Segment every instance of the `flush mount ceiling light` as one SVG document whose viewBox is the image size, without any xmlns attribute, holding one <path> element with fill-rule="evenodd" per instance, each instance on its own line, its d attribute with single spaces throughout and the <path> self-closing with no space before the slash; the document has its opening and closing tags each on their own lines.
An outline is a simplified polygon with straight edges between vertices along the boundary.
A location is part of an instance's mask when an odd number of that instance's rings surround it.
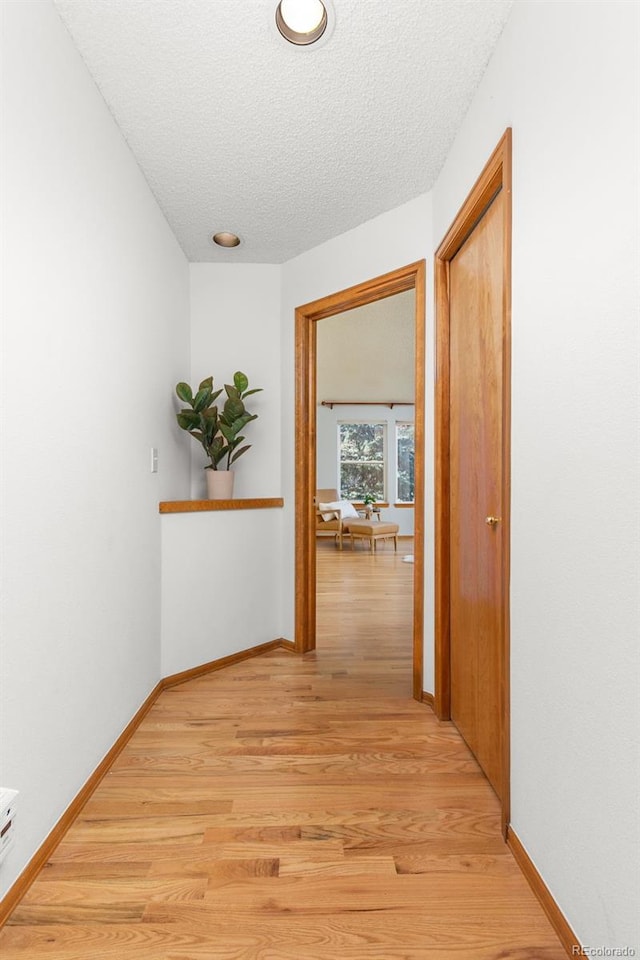
<svg viewBox="0 0 640 960">
<path fill-rule="evenodd" d="M 322 0 L 280 0 L 276 10 L 275 18 L 277 27 L 282 36 L 289 42 L 298 46 L 305 46 L 317 42 L 326 31 L 328 20 L 327 9 Z"/>
<path fill-rule="evenodd" d="M 213 242 L 219 246 L 230 248 L 238 246 L 241 242 L 239 237 L 233 233 L 225 231 L 221 231 L 214 234 L 212 237 Z"/>
</svg>

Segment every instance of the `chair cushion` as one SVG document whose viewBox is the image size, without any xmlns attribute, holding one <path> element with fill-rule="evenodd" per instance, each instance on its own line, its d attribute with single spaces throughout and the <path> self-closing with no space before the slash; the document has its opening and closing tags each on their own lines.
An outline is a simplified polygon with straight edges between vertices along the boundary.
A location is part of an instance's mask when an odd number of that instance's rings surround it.
<svg viewBox="0 0 640 960">
<path fill-rule="evenodd" d="M 323 520 L 342 519 L 353 517 L 358 517 L 358 513 L 349 501 L 334 501 L 326 503 L 319 503 L 318 508 Z"/>
<path fill-rule="evenodd" d="M 399 529 L 399 525 L 394 523 L 380 522 L 372 522 L 364 520 L 356 522 L 351 522 L 349 526 L 349 531 L 357 536 L 370 537 L 380 537 L 384 536 L 397 535 Z"/>
</svg>

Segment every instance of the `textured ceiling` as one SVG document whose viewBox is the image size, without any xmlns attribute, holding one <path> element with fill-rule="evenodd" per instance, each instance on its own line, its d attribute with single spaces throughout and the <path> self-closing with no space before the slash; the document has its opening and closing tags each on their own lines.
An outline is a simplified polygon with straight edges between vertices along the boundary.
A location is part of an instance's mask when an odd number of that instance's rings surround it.
<svg viewBox="0 0 640 960">
<path fill-rule="evenodd" d="M 133 152 L 189 261 L 282 262 L 432 188 L 508 16 L 513 0 L 331 0 L 336 19 L 331 36 L 316 47 L 297 48 L 283 41 L 274 26 L 275 0 L 53 0 Z M 213 231 L 226 229 L 238 233 L 244 242 L 234 250 L 219 250 L 210 240 Z"/>
</svg>

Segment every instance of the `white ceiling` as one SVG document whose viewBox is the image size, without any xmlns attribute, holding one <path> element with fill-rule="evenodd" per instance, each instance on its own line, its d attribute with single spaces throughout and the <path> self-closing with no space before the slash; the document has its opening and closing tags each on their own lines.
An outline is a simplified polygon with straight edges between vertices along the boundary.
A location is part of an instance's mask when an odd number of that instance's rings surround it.
<svg viewBox="0 0 640 960">
<path fill-rule="evenodd" d="M 317 402 L 334 400 L 345 401 L 412 402 L 415 398 L 414 358 L 415 310 L 415 290 L 411 290 L 323 319 L 316 324 L 317 346 Z"/>
<path fill-rule="evenodd" d="M 53 0 L 133 152 L 189 261 L 282 262 L 432 188 L 507 18 L 513 0 L 331 0 L 336 22 L 331 36 L 316 47 L 296 48 L 282 39 L 273 24 L 277 0 Z M 220 229 L 239 233 L 243 245 L 232 251 L 213 246 L 211 234 Z"/>
</svg>

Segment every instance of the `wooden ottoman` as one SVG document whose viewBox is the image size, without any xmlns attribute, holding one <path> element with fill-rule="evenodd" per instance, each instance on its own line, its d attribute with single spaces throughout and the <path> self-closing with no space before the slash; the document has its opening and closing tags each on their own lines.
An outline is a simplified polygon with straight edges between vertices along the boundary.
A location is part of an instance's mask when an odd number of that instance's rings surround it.
<svg viewBox="0 0 640 960">
<path fill-rule="evenodd" d="M 393 539 L 394 543 L 394 548 L 397 552 L 397 541 L 399 525 L 394 523 L 380 522 L 373 522 L 365 520 L 358 521 L 352 520 L 349 524 L 349 534 L 351 538 L 352 549 L 354 549 L 354 538 L 369 539 L 371 552 L 375 552 L 377 540 Z"/>
</svg>

